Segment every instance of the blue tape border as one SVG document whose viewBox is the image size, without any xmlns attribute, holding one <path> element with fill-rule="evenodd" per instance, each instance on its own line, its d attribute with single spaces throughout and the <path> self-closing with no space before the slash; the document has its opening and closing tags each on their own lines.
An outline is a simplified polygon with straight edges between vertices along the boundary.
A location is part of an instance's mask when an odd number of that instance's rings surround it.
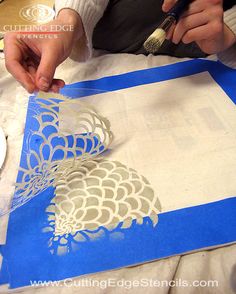
<svg viewBox="0 0 236 294">
<path fill-rule="evenodd" d="M 39 242 L 39 247 L 42 251 L 33 256 L 29 255 L 25 262 L 21 260 L 22 264 L 18 265 L 17 253 L 20 254 L 22 250 L 26 250 L 24 242 L 32 249 L 32 242 L 36 242 L 37 237 L 32 235 L 33 239 L 29 241 L 29 236 L 25 237 L 21 244 L 14 239 L 14 235 L 19 231 L 20 225 L 17 221 L 23 217 L 32 217 L 32 215 L 26 215 L 32 207 L 39 220 L 45 221 L 43 216 L 40 216 L 44 208 L 41 207 L 43 198 L 46 202 L 47 196 L 46 194 L 40 198 L 36 198 L 24 206 L 20 214 L 16 211 L 12 213 L 10 219 L 6 246 L 0 248 L 4 256 L 4 262 L 2 270 L 0 273 L 0 283 L 6 283 L 9 279 L 6 271 L 12 271 L 10 283 L 11 287 L 15 288 L 28 285 L 30 279 L 59 280 L 68 277 L 76 276 L 117 268 L 183 253 L 207 247 L 216 246 L 236 242 L 236 197 L 231 198 L 216 202 L 198 206 L 182 209 L 161 214 L 159 218 L 158 235 L 154 234 L 152 240 L 149 239 L 149 245 L 151 249 L 147 252 L 145 235 L 150 233 L 149 229 L 144 233 L 142 238 L 138 240 L 133 238 L 135 233 L 139 235 L 142 230 L 142 226 L 137 228 L 131 235 L 127 237 L 125 244 L 113 243 L 112 247 L 107 249 L 109 254 L 103 254 L 104 244 L 101 247 L 99 253 L 102 259 L 97 263 L 85 262 L 78 268 L 68 267 L 68 262 L 74 263 L 75 260 L 66 259 L 54 258 L 43 264 L 47 267 L 38 272 L 37 266 L 45 257 L 44 246 Z M 226 67 L 218 62 L 207 61 L 198 59 L 146 70 L 142 70 L 92 81 L 79 82 L 68 86 L 62 91 L 66 94 L 67 89 L 81 88 L 92 89 L 98 89 L 108 92 L 137 86 L 145 84 L 150 84 L 195 74 L 207 71 L 226 93 L 235 104 L 236 102 L 236 71 Z M 51 264 L 58 263 L 66 268 L 62 272 L 58 273 L 49 270 Z M 114 249 L 121 253 L 118 258 L 114 258 Z M 139 250 L 133 251 L 132 248 L 137 242 Z M 33 232 L 33 227 L 28 227 L 26 233 Z M 77 98 L 76 90 L 69 92 L 73 95 Z M 14 257 L 12 254 L 12 250 L 18 246 Z M 163 234 L 167 232 L 167 235 L 163 239 Z M 50 254 L 45 256 L 49 258 Z M 208 223 L 206 227 L 206 219 Z M 113 256 L 112 260 L 109 256 Z"/>
<path fill-rule="evenodd" d="M 158 67 L 136 71 L 118 75 L 106 77 L 100 79 L 94 80 L 84 81 L 76 83 L 66 86 L 65 90 L 61 93 L 65 93 L 66 89 L 80 88 L 91 89 L 98 89 L 102 91 L 109 92 L 129 88 L 147 84 L 155 83 L 169 80 L 192 75 L 200 73 L 205 71 L 209 73 L 212 77 L 220 86 L 226 93 L 230 97 L 232 101 L 236 104 L 236 70 L 228 67 L 219 62 L 212 61 L 201 59 L 194 59 L 196 60 L 185 61 L 160 67 Z M 76 98 L 76 90 L 74 94 Z"/>
</svg>

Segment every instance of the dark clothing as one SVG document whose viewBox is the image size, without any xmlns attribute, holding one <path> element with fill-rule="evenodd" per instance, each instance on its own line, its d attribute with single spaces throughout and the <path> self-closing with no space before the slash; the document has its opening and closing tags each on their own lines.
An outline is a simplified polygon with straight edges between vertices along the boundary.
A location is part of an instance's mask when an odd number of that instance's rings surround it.
<svg viewBox="0 0 236 294">
<path fill-rule="evenodd" d="M 225 11 L 233 7 L 233 5 L 236 5 L 236 0 L 225 0 L 223 1 L 223 5 L 224 11 Z"/>
<path fill-rule="evenodd" d="M 162 11 L 161 7 L 163 1 L 159 0 L 110 0 L 110 1 L 104 15 L 97 25 L 93 35 L 93 44 L 94 48 L 108 51 L 112 53 L 119 53 L 148 54 L 143 47 L 143 44 L 148 37 L 157 27 L 165 15 Z M 160 49 L 156 54 L 162 54 L 179 57 L 189 57 L 193 58 L 198 57 L 204 57 L 206 56 L 197 45 L 195 42 L 187 45 L 182 43 L 176 45 L 171 42 L 166 40 Z M 227 0 L 223 2 L 226 10 L 234 5 L 236 0 L 233 1 Z"/>
</svg>

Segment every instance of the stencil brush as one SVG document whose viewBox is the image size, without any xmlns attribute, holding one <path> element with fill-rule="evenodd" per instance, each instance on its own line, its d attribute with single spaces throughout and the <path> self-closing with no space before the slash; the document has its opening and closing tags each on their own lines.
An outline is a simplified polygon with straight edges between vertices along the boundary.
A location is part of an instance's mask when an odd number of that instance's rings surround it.
<svg viewBox="0 0 236 294">
<path fill-rule="evenodd" d="M 167 14 L 164 20 L 158 27 L 149 37 L 145 42 L 144 45 L 145 50 L 150 53 L 154 53 L 158 51 L 162 45 L 166 38 L 166 36 L 169 30 L 172 26 L 173 25 L 177 23 L 179 18 L 184 11 L 188 6 L 191 1 L 192 0 L 179 0 L 174 6 Z"/>
</svg>

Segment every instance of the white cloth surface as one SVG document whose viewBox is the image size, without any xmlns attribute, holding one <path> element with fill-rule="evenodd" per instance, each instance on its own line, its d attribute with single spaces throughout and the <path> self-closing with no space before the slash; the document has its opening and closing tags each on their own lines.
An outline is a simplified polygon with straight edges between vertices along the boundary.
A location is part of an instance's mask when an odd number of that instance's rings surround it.
<svg viewBox="0 0 236 294">
<path fill-rule="evenodd" d="M 235 195 L 236 187 L 235 178 L 236 168 L 236 126 L 235 105 L 207 72 L 156 83 L 142 85 L 109 93 L 105 93 L 80 99 L 95 106 L 98 112 L 107 118 L 111 124 L 111 130 L 115 133 L 109 154 L 105 156 L 112 160 L 116 160 L 134 169 L 146 177 L 151 184 L 160 201 L 163 212 L 179 209 L 221 200 Z M 67 103 L 65 103 L 66 108 L 63 118 L 68 127 L 73 126 L 73 130 L 77 133 L 76 126 L 70 119 L 71 113 L 66 114 Z M 73 109 L 80 109 L 75 100 L 69 107 Z M 59 112 L 64 108 L 62 101 Z M 63 124 L 59 122 L 61 129 Z"/>
<path fill-rule="evenodd" d="M 112 287 L 105 289 L 101 287 L 69 287 L 62 284 L 59 288 L 54 286 L 37 289 L 31 288 L 20 291 L 23 293 L 55 293 L 59 294 L 66 293 L 81 293 L 85 294 L 96 293 L 142 293 L 145 291 L 150 294 L 155 293 L 193 294 L 198 293 L 228 293 L 226 294 L 236 293 L 236 245 L 232 245 L 226 247 L 213 250 L 189 254 L 181 257 L 177 256 L 141 265 L 103 273 L 91 275 L 88 278 L 100 281 L 104 280 L 113 279 L 117 281 L 124 279 L 128 281 L 147 279 L 163 281 L 180 280 L 186 280 L 189 284 L 195 280 L 218 280 L 218 287 L 150 287 L 146 288 L 142 287 L 134 287 L 130 289 L 119 287 Z M 10 195 L 17 171 L 22 144 L 25 117 L 27 108 L 27 93 L 22 90 L 19 91 L 18 85 L 6 71 L 4 65 L 4 61 L 0 59 L 0 124 L 8 138 L 8 153 L 3 172 L 1 176 L 1 195 L 6 192 L 6 194 Z M 136 70 L 148 68 L 179 61 L 169 57 L 158 57 L 138 55 L 116 54 L 118 55 L 105 55 L 92 59 L 85 64 L 79 64 L 70 59 L 58 68 L 56 76 L 65 79 L 66 83 L 70 83 L 77 82 L 81 80 L 89 80 Z M 4 234 L 7 222 L 7 217 L 4 222 L 2 219 L 0 224 L 1 238 L 0 243 L 4 244 Z M 182 240 L 175 240 L 178 242 Z"/>
</svg>

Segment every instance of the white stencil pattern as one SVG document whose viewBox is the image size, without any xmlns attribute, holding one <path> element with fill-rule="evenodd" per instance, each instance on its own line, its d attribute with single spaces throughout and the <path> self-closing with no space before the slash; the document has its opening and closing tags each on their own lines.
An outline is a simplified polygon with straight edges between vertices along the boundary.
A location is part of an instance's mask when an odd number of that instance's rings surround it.
<svg viewBox="0 0 236 294">
<path fill-rule="evenodd" d="M 27 137 L 27 148 L 26 161 L 24 166 L 20 166 L 15 192 L 12 200 L 11 207 L 5 206 L 0 212 L 0 216 L 14 210 L 42 192 L 50 186 L 54 186 L 56 182 L 61 176 L 72 168 L 75 162 L 77 166 L 88 159 L 95 157 L 108 148 L 112 140 L 113 136 L 110 130 L 110 125 L 108 121 L 97 113 L 94 109 L 85 103 L 79 103 L 80 111 L 77 115 L 77 123 L 81 132 L 80 134 L 73 134 L 73 130 L 70 130 L 71 135 L 69 137 L 61 134 L 59 130 L 58 111 L 59 103 L 69 101 L 71 99 L 58 94 L 53 97 L 53 94 L 50 94 L 50 99 L 41 92 L 36 99 L 39 108 L 35 116 L 36 130 Z"/>
<path fill-rule="evenodd" d="M 98 114 L 93 107 L 81 102 L 75 105 L 80 108 L 75 110 L 70 104 L 71 99 L 58 94 L 49 94 L 40 93 L 36 99 L 37 107 L 33 131 L 27 138 L 27 150 L 24 162 L 20 168 L 16 188 L 11 207 L 0 212 L 0 216 L 24 204 L 50 187 L 55 187 L 54 197 L 46 210 L 48 222 L 43 229 L 44 233 L 49 233 L 49 249 L 52 254 L 64 254 L 77 249 L 82 242 L 100 237 L 106 232 L 122 234 L 122 230 L 129 228 L 135 223 L 142 225 L 145 217 L 148 217 L 154 228 L 158 222 L 158 213 L 162 210 L 159 201 L 147 179 L 132 169 L 117 161 L 112 161 L 97 157 L 103 152 L 107 150 L 113 139 L 109 121 Z M 67 114 L 76 122 L 76 129 L 74 124 L 68 125 L 62 134 L 59 123 L 63 123 L 63 117 L 59 117 L 59 105 L 62 101 Z"/>
<path fill-rule="evenodd" d="M 154 228 L 158 222 L 158 214 L 161 210 L 160 203 L 147 179 L 140 175 L 134 170 L 127 167 L 119 162 L 102 159 L 95 159 L 84 162 L 83 165 L 75 166 L 57 181 L 55 193 L 56 195 L 47 209 L 48 220 L 49 226 L 43 230 L 46 232 L 53 232 L 53 236 L 50 239 L 49 246 L 52 253 L 63 254 L 79 247 L 79 243 L 89 240 L 99 238 L 108 232 L 114 232 L 119 226 L 119 231 L 129 228 L 134 223 L 142 225 L 145 217 L 149 217 Z"/>
<path fill-rule="evenodd" d="M 134 170 L 128 168 L 119 162 L 100 159 L 101 160 L 90 160 L 86 162 L 81 166 L 74 167 L 69 173 L 65 175 L 57 182 L 54 202 L 56 203 L 55 224 L 55 235 L 59 235 L 69 233 L 74 233 L 80 230 L 95 230 L 101 226 L 112 228 L 122 222 L 122 228 L 129 227 L 134 219 L 141 225 L 144 217 L 148 216 L 152 218 L 154 227 L 157 222 L 157 215 L 161 210 L 159 201 L 154 195 L 154 193 L 148 181 Z"/>
</svg>

